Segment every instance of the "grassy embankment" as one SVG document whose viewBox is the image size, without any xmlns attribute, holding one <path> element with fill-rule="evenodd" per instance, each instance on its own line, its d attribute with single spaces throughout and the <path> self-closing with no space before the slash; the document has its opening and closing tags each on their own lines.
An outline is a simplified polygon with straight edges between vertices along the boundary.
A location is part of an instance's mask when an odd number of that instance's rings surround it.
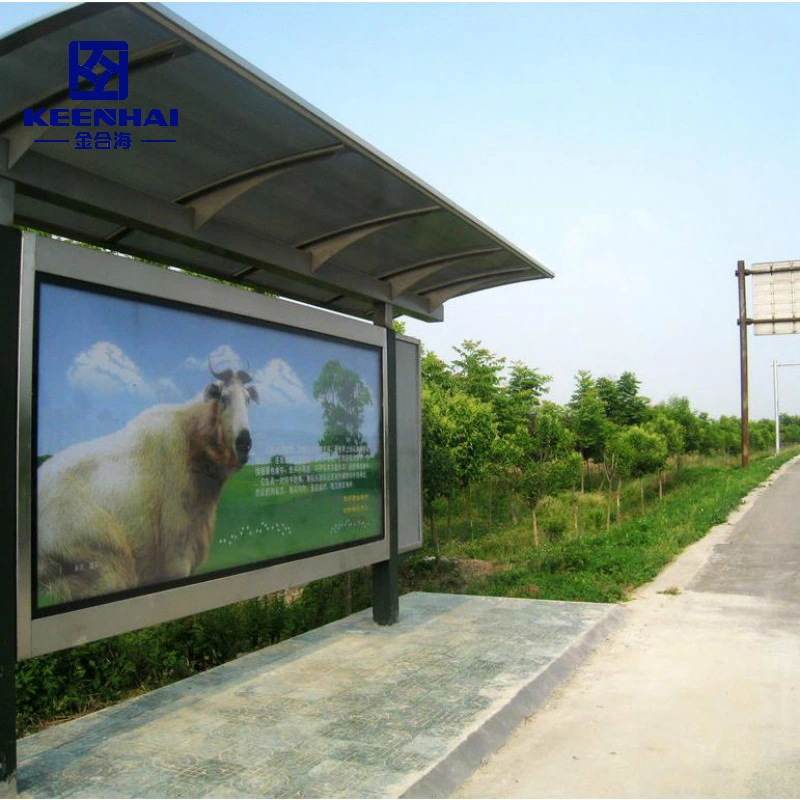
<svg viewBox="0 0 800 800">
<path fill-rule="evenodd" d="M 632 480 L 623 491 L 621 520 L 606 530 L 608 495 L 596 490 L 574 498 L 566 494 L 543 503 L 538 515 L 545 542 L 535 548 L 530 522 L 526 520 L 477 534 L 460 518 L 449 535 L 442 533 L 443 564 L 438 564 L 429 556 L 416 564 L 416 588 L 434 590 L 444 582 L 450 590 L 476 594 L 597 602 L 616 602 L 625 600 L 634 588 L 654 578 L 679 552 L 727 518 L 751 489 L 765 480 L 777 467 L 800 452 L 794 447 L 777 457 L 753 457 L 749 470 L 743 470 L 729 458 L 695 460 L 669 476 L 663 500 L 659 500 L 654 478 L 646 478 L 645 507 L 642 513 L 640 483 Z M 460 558 L 478 559 L 493 564 L 490 573 L 471 576 L 458 567 Z M 577 500 L 580 534 L 574 534 L 573 499 Z M 612 504 L 612 521 L 616 515 L 615 500 Z"/>
<path fill-rule="evenodd" d="M 516 507 L 494 487 L 475 493 L 468 512 L 457 502 L 452 509 L 452 524 L 448 533 L 444 513 L 440 521 L 443 559 L 434 560 L 430 544 L 404 561 L 401 572 L 402 590 L 450 591 L 550 599 L 612 602 L 624 600 L 632 589 L 654 577 L 677 553 L 725 519 L 751 489 L 766 479 L 775 468 L 798 452 L 797 447 L 776 458 L 754 458 L 747 472 L 722 459 L 690 463 L 668 477 L 664 499 L 660 501 L 653 478 L 646 479 L 645 509 L 642 513 L 640 485 L 632 481 L 623 490 L 620 521 L 606 531 L 608 496 L 596 488 L 576 497 L 580 534 L 574 534 L 573 498 L 569 494 L 544 502 L 539 510 L 542 544 L 535 548 L 528 513 Z M 343 575 L 310 584 L 291 602 L 281 594 L 257 599 L 27 661 L 17 665 L 19 735 L 161 686 L 339 618 L 345 614 L 345 583 Z M 370 605 L 370 571 L 359 570 L 351 574 L 353 611 Z M 464 559 L 480 559 L 480 575 Z"/>
</svg>

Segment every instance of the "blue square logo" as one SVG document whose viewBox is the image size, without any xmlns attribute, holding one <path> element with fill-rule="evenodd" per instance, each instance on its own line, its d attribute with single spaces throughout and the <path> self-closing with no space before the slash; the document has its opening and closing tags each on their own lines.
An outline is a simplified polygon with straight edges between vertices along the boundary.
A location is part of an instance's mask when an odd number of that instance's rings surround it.
<svg viewBox="0 0 800 800">
<path fill-rule="evenodd" d="M 128 45 L 126 41 L 112 40 L 86 40 L 69 42 L 69 97 L 74 100 L 125 100 L 128 95 Z M 115 77 L 119 80 L 116 89 L 106 88 Z M 89 82 L 89 87 L 80 88 L 82 78 Z"/>
</svg>

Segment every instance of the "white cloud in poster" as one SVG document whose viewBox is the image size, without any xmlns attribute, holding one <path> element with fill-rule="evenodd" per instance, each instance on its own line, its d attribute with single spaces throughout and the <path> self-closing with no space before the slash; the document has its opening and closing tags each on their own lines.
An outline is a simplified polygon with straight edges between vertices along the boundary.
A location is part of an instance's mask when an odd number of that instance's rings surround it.
<svg viewBox="0 0 800 800">
<path fill-rule="evenodd" d="M 307 394 L 302 382 L 293 369 L 287 362 L 281 359 L 273 359 L 253 375 L 253 382 L 259 394 L 259 400 L 262 405 L 283 406 L 295 406 L 308 405 L 312 402 Z"/>
<path fill-rule="evenodd" d="M 240 357 L 238 353 L 230 345 L 224 344 L 215 348 L 206 357 L 188 356 L 181 365 L 184 370 L 199 371 L 208 373 L 210 368 L 217 372 L 227 369 L 239 370 L 248 368 L 248 362 Z"/>
<path fill-rule="evenodd" d="M 228 368 L 236 370 L 245 366 L 245 364 L 236 352 L 228 344 L 223 344 L 214 349 L 209 356 L 210 362 L 216 372 Z"/>
<path fill-rule="evenodd" d="M 190 355 L 182 364 L 182 368 L 188 370 L 204 371 L 208 370 L 208 362 Z"/>
<path fill-rule="evenodd" d="M 148 401 L 159 400 L 173 400 L 180 396 L 179 390 L 171 379 L 163 378 L 150 383 L 133 360 L 127 356 L 119 346 L 107 341 L 98 341 L 86 351 L 78 354 L 67 371 L 67 378 L 71 386 L 82 391 L 108 396 L 128 393 Z"/>
</svg>

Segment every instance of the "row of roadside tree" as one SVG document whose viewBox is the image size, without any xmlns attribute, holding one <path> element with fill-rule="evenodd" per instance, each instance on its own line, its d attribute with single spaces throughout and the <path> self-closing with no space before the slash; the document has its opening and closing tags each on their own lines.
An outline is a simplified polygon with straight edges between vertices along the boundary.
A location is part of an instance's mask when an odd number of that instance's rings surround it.
<svg viewBox="0 0 800 800">
<path fill-rule="evenodd" d="M 710 418 L 707 413 L 694 411 L 687 397 L 676 396 L 655 405 L 640 393 L 640 382 L 633 372 L 623 372 L 618 378 L 593 376 L 589 371 L 579 371 L 570 401 L 562 406 L 545 399 L 551 378 L 519 362 L 511 363 L 469 339 L 456 348 L 456 356 L 449 364 L 430 351 L 422 357 L 423 498 L 435 548 L 439 551 L 437 509 L 448 508 L 456 495 L 472 525 L 471 494 L 476 485 L 499 491 L 509 501 L 511 518 L 516 522 L 520 508 L 528 508 L 535 543 L 539 545 L 538 509 L 544 498 L 565 492 L 571 493 L 577 534 L 577 494 L 585 489 L 588 475 L 598 476 L 608 493 L 607 527 L 615 502 L 618 516 L 623 482 L 650 475 L 657 479 L 659 494 L 663 491 L 662 476 L 669 463 L 679 470 L 682 457 L 695 455 L 736 454 L 740 449 L 739 417 Z M 764 420 L 751 423 L 751 448 L 765 451 L 773 445 L 774 421 Z M 788 444 L 800 442 L 800 416 L 782 416 L 782 440 Z M 644 504 L 644 481 L 639 481 Z"/>
</svg>

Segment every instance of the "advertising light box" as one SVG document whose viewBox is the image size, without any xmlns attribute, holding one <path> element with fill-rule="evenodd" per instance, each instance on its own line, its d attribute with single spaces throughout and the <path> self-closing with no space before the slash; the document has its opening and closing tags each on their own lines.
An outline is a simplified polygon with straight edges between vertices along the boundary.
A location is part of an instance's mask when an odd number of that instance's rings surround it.
<svg viewBox="0 0 800 800">
<path fill-rule="evenodd" d="M 24 237 L 23 316 L 32 372 L 22 378 L 21 474 L 30 476 L 20 495 L 28 515 L 21 515 L 20 582 L 31 594 L 20 605 L 20 656 L 33 655 L 192 613 L 382 560 L 387 557 L 384 437 L 385 331 L 367 324 L 58 241 Z"/>
</svg>

